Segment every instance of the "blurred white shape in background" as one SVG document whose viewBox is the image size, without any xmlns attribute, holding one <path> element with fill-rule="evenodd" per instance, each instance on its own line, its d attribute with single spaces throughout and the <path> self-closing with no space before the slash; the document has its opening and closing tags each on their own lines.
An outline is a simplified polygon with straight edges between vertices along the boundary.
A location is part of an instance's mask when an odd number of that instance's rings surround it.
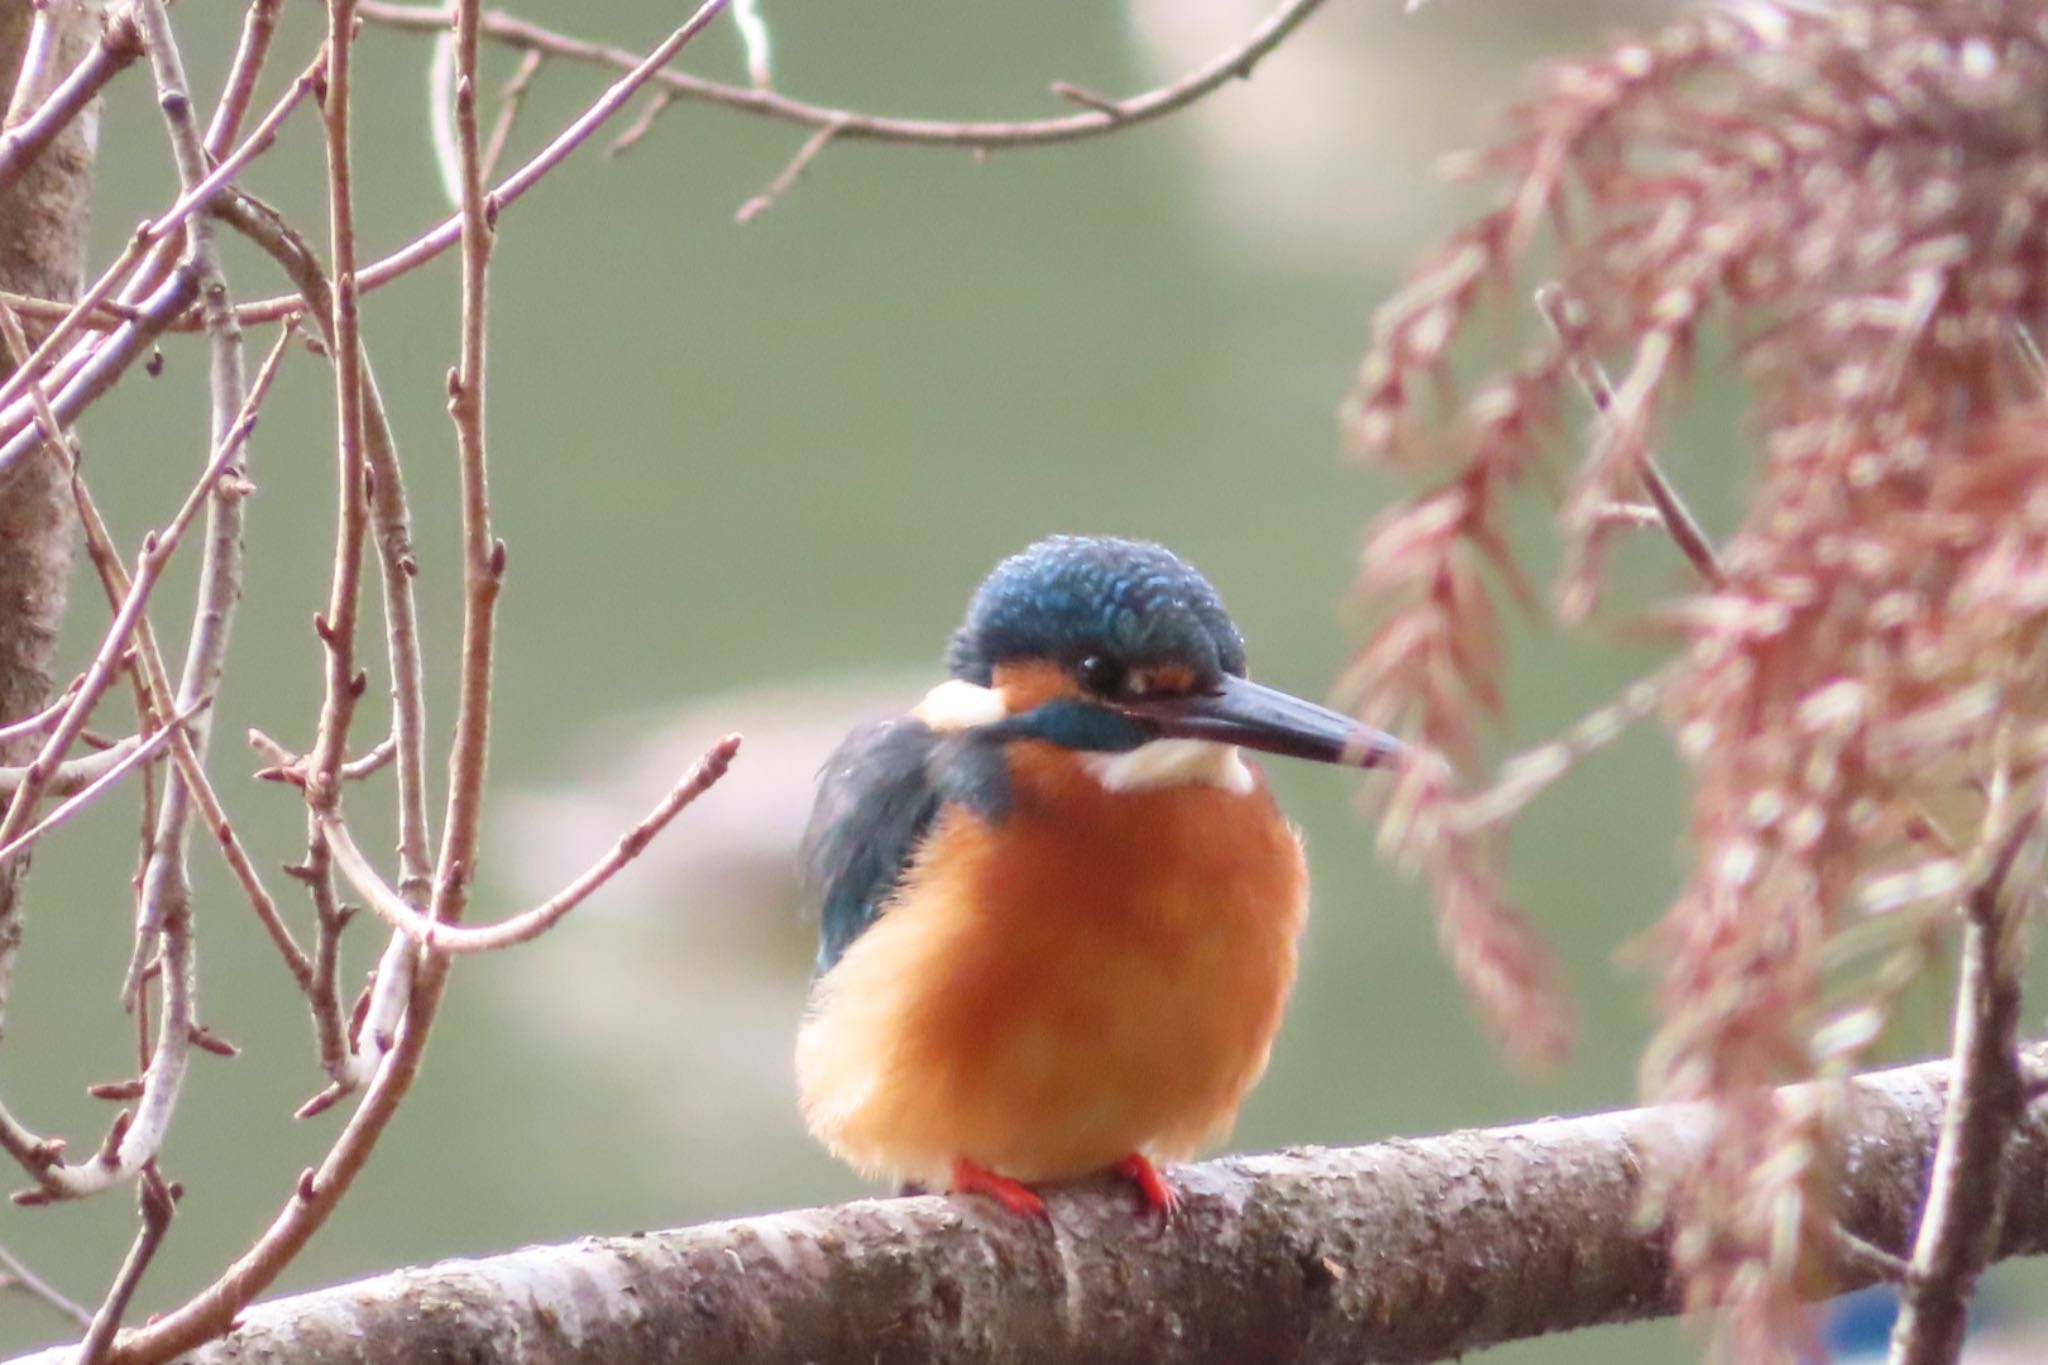
<svg viewBox="0 0 2048 1365">
<path fill-rule="evenodd" d="M 642 856 L 536 944 L 500 956 L 507 1029 L 528 1033 L 515 1044 L 601 1091 L 606 1121 L 642 1123 L 680 1161 L 711 1161 L 736 1208 L 773 1178 L 782 1201 L 843 1191 L 844 1177 L 829 1171 L 798 1127 L 789 1059 L 815 941 L 815 926 L 799 906 L 796 854 L 819 772 L 832 749 L 857 723 L 906 710 L 923 688 L 918 678 L 865 676 L 817 683 L 768 686 L 716 697 L 666 715 L 615 717 L 564 739 L 566 770 L 547 785 L 506 794 L 491 834 L 494 864 L 511 884 L 504 904 L 529 905 L 550 895 L 602 853 L 666 793 L 690 763 L 719 736 L 737 729 L 746 741 L 729 774 L 652 842 Z"/>
<path fill-rule="evenodd" d="M 863 721 L 905 711 L 919 695 L 919 683 L 906 677 L 868 677 L 810 684 L 771 685 L 713 698 L 666 716 L 613 717 L 570 739 L 570 770 L 549 786 L 514 793 L 503 803 L 503 862 L 522 901 L 541 900 L 576 875 L 663 796 L 690 764 L 720 735 L 738 730 L 744 746 L 727 777 L 665 830 L 640 857 L 597 895 L 588 910 L 602 915 L 659 913 L 692 923 L 687 932 L 773 943 L 787 938 L 780 926 L 794 906 L 795 855 L 823 762 L 848 731 Z"/>
</svg>

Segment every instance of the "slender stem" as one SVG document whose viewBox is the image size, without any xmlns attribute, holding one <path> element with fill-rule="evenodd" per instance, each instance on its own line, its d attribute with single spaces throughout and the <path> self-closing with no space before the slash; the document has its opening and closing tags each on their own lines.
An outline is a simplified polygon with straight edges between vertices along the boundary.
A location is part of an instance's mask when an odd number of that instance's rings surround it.
<svg viewBox="0 0 2048 1365">
<path fill-rule="evenodd" d="M 92 1313 L 35 1272 L 4 1245 L 0 1245 L 0 1264 L 13 1287 L 43 1302 L 82 1329 L 90 1328 Z"/>
<path fill-rule="evenodd" d="M 466 905 L 479 841 L 489 741 L 496 604 L 505 568 L 505 548 L 492 534 L 485 438 L 487 281 L 497 207 L 486 199 L 477 116 L 480 0 L 460 0 L 456 7 L 456 124 L 459 155 L 462 276 L 458 363 L 450 379 L 448 405 L 456 433 L 464 570 L 463 638 L 448 798 L 434 888 L 432 918 L 445 922 L 458 922 Z"/>
<path fill-rule="evenodd" d="M 205 144 L 210 155 L 215 156 L 237 136 L 242 119 L 253 99 L 256 85 L 275 34 L 282 0 L 252 0 L 245 16 L 235 55 L 205 135 Z"/>
<path fill-rule="evenodd" d="M 390 423 L 365 354 L 363 388 L 366 463 L 371 475 L 370 504 L 378 548 L 393 708 L 392 733 L 398 802 L 399 894 L 415 909 L 426 907 L 431 893 L 431 837 L 426 809 L 424 668 L 413 585 L 415 571 L 404 479 Z M 413 952 L 409 939 L 394 932 L 377 970 L 374 991 L 352 1056 L 345 1044 L 337 1050 L 330 1045 L 340 1034 L 339 1018 L 315 1017 L 323 1066 L 333 1082 L 327 1103 L 367 1081 L 393 1036 L 410 989 Z M 248 196 L 236 195 L 224 206 L 221 218 L 273 258 L 298 287 L 332 354 L 333 291 L 312 250 L 283 220 Z M 317 874 L 316 855 L 324 858 L 324 838 L 309 811 L 309 869 Z"/>
<path fill-rule="evenodd" d="M 2036 893 L 2037 868 L 2015 876 L 2023 852 L 2039 833 L 2039 808 L 2018 818 L 1968 899 L 1955 1006 L 1953 1073 L 1928 1191 L 1887 1359 L 1889 1365 L 1947 1365 L 1959 1359 L 1975 1285 L 1996 1246 L 2008 1185 L 2008 1159 L 2023 1112 L 2024 1077 L 2019 1045 L 2025 931 L 2023 925 Z"/>
<path fill-rule="evenodd" d="M 736 220 L 742 224 L 749 223 L 770 208 L 792 188 L 804 172 L 843 130 L 843 124 L 826 124 L 815 130 L 806 140 L 792 159 L 766 188 L 743 205 L 736 214 Z"/>
<path fill-rule="evenodd" d="M 167 1233 L 175 1212 L 177 1189 L 165 1183 L 152 1165 L 144 1170 L 137 1197 L 142 1224 L 107 1295 L 92 1320 L 76 1357 L 76 1365 L 97 1365 L 107 1359 L 126 1310 Z"/>
<path fill-rule="evenodd" d="M 192 787 L 174 772 L 165 789 L 144 883 L 137 927 L 137 940 L 161 939 L 163 993 L 158 1039 L 134 1122 L 119 1148 L 119 1166 L 138 1171 L 155 1157 L 177 1103 L 190 1047 L 196 992 L 190 910 L 189 840 L 193 802 Z M 181 713 L 219 692 L 232 613 L 241 591 L 243 496 L 216 480 L 208 501 L 208 549 L 202 561 L 196 611 L 176 700 Z M 209 345 L 210 450 L 235 450 L 224 473 L 241 481 L 243 443 L 234 439 L 245 398 L 241 328 L 235 320 L 208 215 L 193 216 L 186 227 L 187 259 L 197 280 Z M 208 154 L 192 114 L 189 86 L 163 0 L 135 0 L 135 11 L 157 82 L 160 104 L 184 196 L 202 208 L 219 188 L 202 195 L 193 193 L 209 180 Z M 187 726 L 193 754 L 203 765 L 211 730 L 202 712 Z"/>
<path fill-rule="evenodd" d="M 516 71 L 501 89 L 499 111 L 483 154 L 483 173 L 487 178 L 495 173 L 527 93 L 544 60 L 544 53 L 531 51 L 524 54 Z"/>
</svg>

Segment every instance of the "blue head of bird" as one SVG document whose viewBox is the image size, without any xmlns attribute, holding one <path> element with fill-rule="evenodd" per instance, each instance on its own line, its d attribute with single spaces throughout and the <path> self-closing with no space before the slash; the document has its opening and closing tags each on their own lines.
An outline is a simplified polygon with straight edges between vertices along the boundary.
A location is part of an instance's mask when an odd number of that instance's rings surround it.
<svg viewBox="0 0 2048 1365">
<path fill-rule="evenodd" d="M 948 675 L 909 715 L 856 732 L 826 765 L 807 851 L 821 906 L 820 972 L 797 1051 L 805 1120 L 830 1149 L 864 1171 L 991 1193 L 1015 1209 L 1042 1209 L 1025 1183 L 1113 1167 L 1133 1176 L 1155 1208 L 1172 1204 L 1171 1187 L 1150 1163 L 1182 1158 L 1224 1132 L 1262 1069 L 1293 979 L 1308 886 L 1302 849 L 1240 749 L 1367 767 L 1391 761 L 1399 744 L 1338 713 L 1247 679 L 1244 643 L 1213 587 L 1164 547 L 1119 539 L 1057 536 L 1001 562 L 978 589 L 947 653 Z"/>
<path fill-rule="evenodd" d="M 1215 589 L 1199 572 L 1161 545 L 1112 538 L 1055 536 L 1001 562 L 979 587 L 947 654 L 951 681 L 932 693 L 918 713 L 937 729 L 975 730 L 998 743 L 1028 738 L 1083 753 L 1126 754 L 1164 740 L 1247 748 L 1324 762 L 1373 766 L 1387 761 L 1400 746 L 1338 713 L 1248 680 L 1244 642 Z"/>
</svg>

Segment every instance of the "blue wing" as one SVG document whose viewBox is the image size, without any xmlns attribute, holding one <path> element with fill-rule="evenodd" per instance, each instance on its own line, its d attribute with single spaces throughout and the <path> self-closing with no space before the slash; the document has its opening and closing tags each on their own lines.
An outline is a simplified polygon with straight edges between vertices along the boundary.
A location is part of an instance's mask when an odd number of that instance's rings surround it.
<svg viewBox="0 0 2048 1365">
<path fill-rule="evenodd" d="M 940 734 L 907 715 L 856 729 L 827 760 L 803 845 L 802 859 L 809 889 L 821 917 L 816 971 L 823 975 L 880 915 L 943 805 L 964 804 L 993 824 L 1007 813 L 1010 795 L 1007 765 L 999 740 Z"/>
<path fill-rule="evenodd" d="M 820 908 L 820 938 L 816 969 L 820 975 L 831 968 L 849 945 L 874 922 L 939 810 L 940 798 L 926 767 L 941 737 L 917 719 L 903 717 L 862 727 L 852 732 L 827 761 L 804 841 L 803 860 L 811 892 Z"/>
</svg>

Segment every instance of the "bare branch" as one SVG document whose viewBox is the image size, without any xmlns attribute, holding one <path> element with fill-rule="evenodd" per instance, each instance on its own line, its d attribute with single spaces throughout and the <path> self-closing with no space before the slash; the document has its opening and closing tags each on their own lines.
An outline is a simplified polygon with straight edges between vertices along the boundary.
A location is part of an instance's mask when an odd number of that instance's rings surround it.
<svg viewBox="0 0 2048 1365">
<path fill-rule="evenodd" d="M 1235 79 L 1242 79 L 1319 7 L 1324 0 L 1290 0 L 1236 46 L 1177 81 L 1122 102 L 1116 115 L 1096 109 L 1060 118 L 1003 123 L 934 121 L 884 118 L 792 100 L 767 89 L 728 86 L 663 68 L 724 6 L 728 0 L 707 0 L 684 26 L 645 58 L 624 49 L 571 38 L 497 11 L 480 16 L 483 34 L 515 48 L 615 68 L 626 73 L 595 106 L 492 192 L 491 199 L 500 209 L 512 203 L 601 125 L 643 85 L 652 82 L 676 97 L 696 99 L 820 129 L 834 126 L 833 138 L 959 147 L 978 150 L 1049 145 L 1082 140 L 1161 118 L 1200 100 Z M 366 293 L 433 259 L 460 239 L 460 215 L 453 216 L 405 248 L 360 271 L 359 288 Z M 427 9 L 377 0 L 359 0 L 363 18 L 398 28 L 439 33 L 455 19 L 454 8 Z M 239 314 L 245 322 L 271 319 L 293 306 L 289 297 L 262 300 L 245 306 Z"/>
<path fill-rule="evenodd" d="M 327 832 L 337 865 L 373 910 L 433 954 L 461 954 L 491 951 L 531 941 L 567 915 L 639 855 L 671 820 L 724 776 L 741 743 L 739 735 L 728 735 L 706 752 L 653 810 L 618 840 L 611 850 L 560 892 L 533 909 L 488 926 L 452 926 L 417 913 L 382 881 L 338 818 L 329 817 Z"/>
<path fill-rule="evenodd" d="M 1200 67 L 1167 84 L 1115 103 L 1113 109 L 1091 104 L 1086 112 L 1062 117 L 1015 121 L 950 121 L 892 118 L 814 104 L 782 95 L 767 87 L 726 85 L 677 71 L 660 70 L 653 79 L 674 96 L 814 128 L 838 125 L 844 139 L 983 150 L 1050 145 L 1079 141 L 1166 117 L 1197 102 L 1234 81 L 1248 78 L 1256 66 L 1321 6 L 1323 0 L 1288 0 L 1235 45 Z M 640 58 L 627 50 L 558 33 L 508 13 L 492 10 L 481 17 L 483 34 L 502 45 L 624 71 L 633 69 Z M 453 7 L 423 7 L 380 0 L 360 0 L 364 19 L 391 27 L 426 32 L 444 31 L 453 19 Z"/>
</svg>

